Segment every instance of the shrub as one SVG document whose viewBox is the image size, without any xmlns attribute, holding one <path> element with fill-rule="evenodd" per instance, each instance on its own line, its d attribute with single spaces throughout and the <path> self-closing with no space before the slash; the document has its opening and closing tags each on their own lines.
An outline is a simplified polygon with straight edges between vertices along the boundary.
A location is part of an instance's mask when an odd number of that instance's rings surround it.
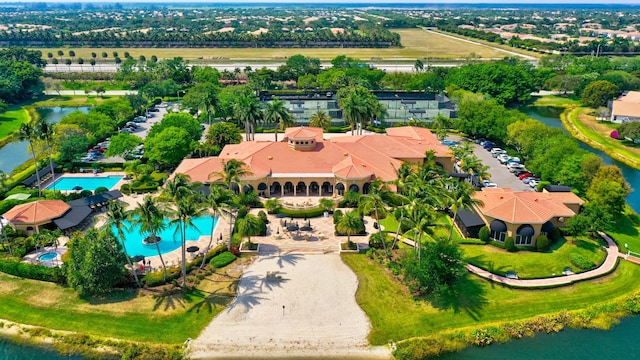
<svg viewBox="0 0 640 360">
<path fill-rule="evenodd" d="M 513 252 L 517 250 L 514 240 L 512 237 L 507 237 L 505 240 L 504 244 L 505 248 L 506 249 L 511 252 Z"/>
<path fill-rule="evenodd" d="M 577 267 L 583 270 L 587 270 L 591 269 L 595 267 L 595 264 L 590 260 L 582 255 L 578 253 L 570 253 L 569 256 L 570 262 Z"/>
<path fill-rule="evenodd" d="M 218 255 L 211 259 L 210 264 L 212 266 L 215 268 L 221 268 L 226 266 L 234 261 L 237 257 L 233 254 L 230 252 L 225 252 L 223 253 Z"/>
<path fill-rule="evenodd" d="M 478 235 L 479 239 L 486 243 L 488 243 L 490 240 L 490 231 L 488 227 L 487 226 L 483 226 L 479 231 Z"/>
<path fill-rule="evenodd" d="M 545 251 L 548 249 L 550 242 L 548 238 L 544 235 L 541 235 L 537 237 L 536 242 L 536 249 L 539 251 Z"/>
<path fill-rule="evenodd" d="M 109 189 L 105 187 L 104 187 L 100 186 L 102 187 L 98 187 L 94 190 L 94 194 L 99 194 L 104 193 L 109 191 Z"/>
<path fill-rule="evenodd" d="M 12 275 L 25 278 L 64 284 L 66 280 L 60 268 L 58 267 L 49 267 L 20 262 L 19 260 L 9 259 L 0 259 L 0 271 Z"/>
<path fill-rule="evenodd" d="M 334 211 L 333 216 L 333 221 L 334 225 L 337 224 L 340 219 L 343 215 L 343 212 L 339 209 L 338 209 Z"/>
<path fill-rule="evenodd" d="M 123 194 L 127 195 L 131 194 L 131 185 L 129 184 L 123 184 L 120 189 L 120 190 Z"/>
<path fill-rule="evenodd" d="M 369 239 L 369 247 L 375 249 L 382 249 L 383 247 L 383 241 L 386 241 L 386 234 L 384 233 L 377 232 L 373 234 L 372 234 Z"/>
<path fill-rule="evenodd" d="M 292 218 L 312 218 L 321 216 L 324 212 L 322 208 L 316 207 L 317 208 L 303 209 L 293 209 L 281 208 L 276 211 L 279 213 L 284 214 Z"/>
<path fill-rule="evenodd" d="M 257 215 L 259 219 L 261 219 L 265 224 L 269 223 L 266 213 L 262 210 L 260 210 Z"/>
</svg>

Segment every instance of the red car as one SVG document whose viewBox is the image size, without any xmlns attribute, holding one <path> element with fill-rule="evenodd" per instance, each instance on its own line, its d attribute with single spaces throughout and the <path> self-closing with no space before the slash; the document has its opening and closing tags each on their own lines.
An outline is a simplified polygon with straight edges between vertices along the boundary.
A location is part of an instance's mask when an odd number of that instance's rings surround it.
<svg viewBox="0 0 640 360">
<path fill-rule="evenodd" d="M 519 179 L 522 180 L 527 177 L 533 176 L 532 175 L 532 174 L 528 172 L 524 172 L 526 173 L 523 173 L 519 175 L 518 176 Z"/>
</svg>

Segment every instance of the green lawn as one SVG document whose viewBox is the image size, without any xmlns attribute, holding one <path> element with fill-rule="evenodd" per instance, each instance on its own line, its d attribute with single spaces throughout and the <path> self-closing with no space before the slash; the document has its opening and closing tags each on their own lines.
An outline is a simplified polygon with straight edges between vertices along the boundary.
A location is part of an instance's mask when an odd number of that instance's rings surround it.
<svg viewBox="0 0 640 360">
<path fill-rule="evenodd" d="M 433 228 L 433 238 L 448 238 L 450 229 L 452 223 L 452 219 L 444 213 L 438 213 Z M 391 232 L 395 233 L 398 229 L 398 222 L 393 215 L 389 215 L 387 218 L 383 219 L 379 222 L 384 228 L 385 231 Z M 457 228 L 454 228 L 452 236 L 453 240 L 459 243 L 463 243 L 467 240 L 462 237 Z M 408 238 L 413 239 L 413 234 L 410 233 L 405 236 Z"/>
<path fill-rule="evenodd" d="M 605 232 L 612 237 L 619 247 L 619 251 L 625 253 L 627 249 L 640 254 L 640 217 L 627 206 L 624 215 L 616 218 L 615 223 L 611 230 Z M 626 243 L 627 247 L 624 247 Z"/>
<path fill-rule="evenodd" d="M 518 251 L 514 253 L 489 245 L 461 245 L 466 260 L 472 264 L 497 274 L 504 275 L 509 271 L 515 271 L 521 279 L 543 278 L 557 276 L 563 276 L 562 272 L 567 267 L 571 267 L 575 273 L 582 271 L 572 264 L 569 259 L 569 253 L 577 253 L 589 259 L 598 266 L 606 259 L 606 253 L 598 249 L 605 243 L 589 239 L 581 239 L 572 244 L 563 239 L 553 245 L 549 252 Z"/>
<path fill-rule="evenodd" d="M 81 299 L 72 289 L 49 283 L 23 279 L 0 274 L 0 317 L 11 321 L 59 330 L 67 330 L 102 337 L 112 337 L 125 340 L 172 344 L 180 344 L 190 337 L 195 338 L 199 333 L 235 296 L 235 286 L 238 276 L 227 276 L 223 268 L 219 274 L 206 277 L 194 293 L 186 295 L 154 296 L 150 294 L 138 295 L 133 291 L 119 291 L 103 298 Z"/>
<path fill-rule="evenodd" d="M 27 122 L 29 118 L 27 112 L 18 106 L 10 106 L 8 110 L 0 115 L 0 139 L 1 139 L 19 130 L 21 125 L 22 124 Z"/>
<path fill-rule="evenodd" d="M 535 100 L 532 106 L 548 106 L 565 107 L 571 105 L 580 105 L 580 99 L 567 96 L 553 95 L 547 95 L 534 98 Z"/>
<path fill-rule="evenodd" d="M 497 322 L 523 319 L 547 313 L 584 308 L 595 303 L 609 301 L 633 292 L 640 286 L 640 266 L 623 261 L 614 274 L 602 279 L 579 283 L 568 287 L 546 290 L 518 290 L 506 288 L 481 280 L 469 274 L 458 286 L 458 296 L 454 298 L 431 298 L 427 300 L 417 300 L 407 292 L 406 288 L 397 282 L 376 263 L 365 255 L 350 254 L 341 256 L 345 263 L 352 268 L 358 277 L 359 283 L 356 299 L 371 321 L 372 327 L 369 339 L 372 344 L 380 345 L 413 337 L 430 335 L 442 331 Z"/>
</svg>

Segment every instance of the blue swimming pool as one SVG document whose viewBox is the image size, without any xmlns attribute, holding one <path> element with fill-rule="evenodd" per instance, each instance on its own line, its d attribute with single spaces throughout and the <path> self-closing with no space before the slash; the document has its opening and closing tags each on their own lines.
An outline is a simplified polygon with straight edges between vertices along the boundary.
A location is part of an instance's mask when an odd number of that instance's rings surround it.
<svg viewBox="0 0 640 360">
<path fill-rule="evenodd" d="M 123 229 L 127 251 L 130 256 L 142 255 L 146 257 L 149 256 L 157 256 L 158 254 L 155 244 L 144 245 L 142 240 L 150 234 L 141 234 L 139 226 L 131 226 L 129 222 L 125 223 L 127 229 Z M 166 229 L 157 235 L 162 239 L 160 242 L 160 251 L 164 254 L 180 248 L 181 244 L 181 235 L 176 230 L 177 225 L 173 226 L 169 225 L 169 220 L 165 220 Z M 212 222 L 215 228 L 217 224 L 217 219 L 214 220 L 210 217 L 200 217 L 193 220 L 195 227 L 188 227 L 186 237 L 187 241 L 197 241 L 200 236 L 207 236 L 211 234 Z M 117 234 L 115 227 L 112 227 L 113 234 Z"/>
<path fill-rule="evenodd" d="M 38 260 L 43 261 L 49 261 L 53 260 L 57 258 L 57 253 L 48 252 L 50 253 L 41 254 L 38 258 Z"/>
<path fill-rule="evenodd" d="M 58 190 L 68 191 L 75 190 L 90 190 L 92 191 L 99 187 L 105 187 L 110 189 L 124 177 L 121 175 L 111 175 L 107 176 L 98 176 L 84 177 L 64 176 L 55 181 L 55 189 Z M 53 189 L 53 183 L 45 189 L 49 190 Z"/>
</svg>

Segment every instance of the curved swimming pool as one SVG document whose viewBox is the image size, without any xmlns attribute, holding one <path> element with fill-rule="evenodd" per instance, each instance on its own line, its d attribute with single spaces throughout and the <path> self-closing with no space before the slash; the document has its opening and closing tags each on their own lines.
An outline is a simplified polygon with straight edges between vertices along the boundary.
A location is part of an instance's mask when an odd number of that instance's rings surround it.
<svg viewBox="0 0 640 360">
<path fill-rule="evenodd" d="M 157 256 L 158 252 L 155 244 L 144 244 L 143 241 L 149 234 L 140 232 L 140 227 L 132 224 L 129 222 L 125 222 L 125 227 L 123 231 L 125 239 L 126 250 L 130 256 L 142 255 L 146 257 L 153 256 Z M 169 225 L 170 220 L 165 219 L 164 222 L 166 229 L 157 234 L 162 239 L 159 243 L 160 251 L 163 254 L 176 250 L 181 247 L 181 235 L 177 230 L 177 225 Z M 194 227 L 187 227 L 186 238 L 187 241 L 197 241 L 202 236 L 210 236 L 213 223 L 213 229 L 217 224 L 217 218 L 213 219 L 209 216 L 207 217 L 201 217 L 193 219 Z M 112 232 L 117 235 L 117 229 L 112 225 Z"/>
<path fill-rule="evenodd" d="M 57 258 L 57 253 L 53 252 L 49 252 L 43 254 L 38 257 L 38 260 L 43 261 L 49 261 L 53 260 Z"/>
</svg>

